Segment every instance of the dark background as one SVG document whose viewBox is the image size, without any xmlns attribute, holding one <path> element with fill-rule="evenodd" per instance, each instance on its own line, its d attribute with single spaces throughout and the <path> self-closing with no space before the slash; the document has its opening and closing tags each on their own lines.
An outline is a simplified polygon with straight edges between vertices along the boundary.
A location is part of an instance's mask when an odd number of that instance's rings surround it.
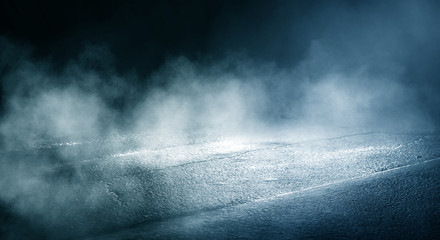
<svg viewBox="0 0 440 240">
<path fill-rule="evenodd" d="M 301 59 L 308 46 L 310 39 L 318 36 L 322 25 L 309 15 L 321 9 L 322 1 L 314 1 L 310 3 L 305 1 L 102 1 L 14 1 L 2 0 L 2 33 L 11 39 L 32 45 L 35 49 L 35 55 L 39 57 L 51 56 L 55 64 L 62 64 L 68 59 L 78 54 L 85 43 L 103 44 L 109 47 L 117 60 L 117 66 L 122 70 L 134 68 L 142 72 L 147 72 L 159 66 L 167 56 L 182 55 L 192 57 L 222 54 L 226 51 L 244 51 L 252 57 L 276 62 L 289 67 L 295 60 Z M 308 28 L 311 23 L 316 24 L 313 30 Z M 351 6 L 356 4 L 347 3 Z"/>
<path fill-rule="evenodd" d="M 221 58 L 230 53 L 240 53 L 257 62 L 273 63 L 281 69 L 293 68 L 305 59 L 314 41 L 318 41 L 331 51 L 338 63 L 346 69 L 357 69 L 365 66 L 371 74 L 386 75 L 396 65 L 403 73 L 398 81 L 406 87 L 416 89 L 417 105 L 438 123 L 440 118 L 439 104 L 440 48 L 439 12 L 440 4 L 436 1 L 269 1 L 94 1 L 2 0 L 0 6 L 0 34 L 19 47 L 31 49 L 31 59 L 49 61 L 55 71 L 61 69 L 72 59 L 77 58 L 87 45 L 105 46 L 112 55 L 107 58 L 88 62 L 88 67 L 99 69 L 110 66 L 120 73 L 134 71 L 140 76 L 136 81 L 143 87 L 148 87 L 150 83 L 143 79 L 161 66 L 167 59 L 178 56 L 184 56 L 192 60 L 205 62 Z M 1 75 L 8 71 L 8 59 L 2 58 Z M 2 85 L 2 104 L 11 90 Z"/>
</svg>

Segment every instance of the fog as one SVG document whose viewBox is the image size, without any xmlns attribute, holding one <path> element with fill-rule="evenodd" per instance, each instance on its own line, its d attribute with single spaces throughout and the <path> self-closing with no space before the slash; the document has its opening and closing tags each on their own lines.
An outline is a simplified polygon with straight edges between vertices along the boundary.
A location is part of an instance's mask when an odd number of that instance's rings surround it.
<svg viewBox="0 0 440 240">
<path fill-rule="evenodd" d="M 116 214 L 107 213 L 104 209 L 108 204 L 108 186 L 101 182 L 112 178 L 112 171 L 128 171 L 122 162 L 97 172 L 92 178 L 88 171 L 76 166 L 76 161 L 99 156 L 109 156 L 125 149 L 137 149 L 191 144 L 201 137 L 238 137 L 243 138 L 268 137 L 279 134 L 302 138 L 296 134 L 312 133 L 316 126 L 326 129 L 350 129 L 358 131 L 425 132 L 438 130 L 440 112 L 438 107 L 440 103 L 438 76 L 440 30 L 437 25 L 439 21 L 438 4 L 430 1 L 371 1 L 355 4 L 348 1 L 324 2 L 311 6 L 303 6 L 297 10 L 295 3 L 277 2 L 264 18 L 258 20 L 254 30 L 239 27 L 247 27 L 253 13 L 264 12 L 264 6 L 248 4 L 251 9 L 243 15 L 244 20 L 235 15 L 220 14 L 200 50 L 194 45 L 176 44 L 175 48 L 182 47 L 182 52 L 175 51 L 150 65 L 143 65 L 155 58 L 141 46 L 135 58 L 120 59 L 122 52 L 128 49 L 134 54 L 137 48 L 128 44 L 121 47 L 112 36 L 107 42 L 91 40 L 72 45 L 72 52 L 59 58 L 55 51 L 45 56 L 46 49 L 7 35 L 0 37 L 0 73 L 2 88 L 2 108 L 0 122 L 1 179 L 0 184 L 0 203 L 20 218 L 49 232 L 59 228 L 66 229 L 66 235 L 88 233 L 92 228 L 127 224 L 129 211 L 138 211 L 147 200 L 140 196 L 136 189 L 128 190 L 139 202 Z M 119 218 L 113 222 L 98 224 L 98 218 L 115 215 Z M 94 28 L 85 28 L 70 36 L 74 38 L 89 33 Z M 150 39 L 146 44 L 159 45 L 157 52 L 169 47 Z M 52 43 L 57 52 L 68 40 Z M 302 12 L 290 17 L 289 10 Z M 111 24 L 119 15 L 101 25 Z M 137 181 L 127 176 L 126 182 Z M 82 149 L 87 144 L 91 145 L 90 149 Z M 125 33 L 116 28 L 116 33 Z M 66 146 L 81 146 L 72 149 Z M 175 161 L 171 158 L 163 161 Z"/>
</svg>

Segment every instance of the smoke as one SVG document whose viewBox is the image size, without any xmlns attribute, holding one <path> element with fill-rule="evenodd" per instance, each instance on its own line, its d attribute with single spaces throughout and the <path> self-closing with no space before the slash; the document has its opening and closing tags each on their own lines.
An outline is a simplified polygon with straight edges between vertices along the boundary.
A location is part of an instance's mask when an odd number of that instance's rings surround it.
<svg viewBox="0 0 440 240">
<path fill-rule="evenodd" d="M 2 107 L 0 123 L 1 178 L 0 187 L 0 203 L 33 227 L 53 237 L 63 228 L 66 237 L 107 230 L 115 226 L 124 226 L 150 219 L 141 214 L 159 218 L 163 212 L 173 212 L 157 202 L 167 198 L 166 188 L 147 184 L 162 177 L 152 173 L 146 178 L 132 173 L 147 169 L 141 164 L 108 159 L 121 152 L 191 144 L 201 136 L 250 136 L 280 131 L 290 132 L 297 126 L 307 127 L 317 125 L 329 128 L 344 128 L 369 130 L 416 131 L 431 131 L 437 129 L 439 120 L 438 73 L 433 62 L 438 63 L 439 48 L 437 44 L 440 34 L 432 24 L 438 20 L 435 8 L 427 1 L 406 1 L 400 4 L 375 3 L 371 5 L 323 4 L 322 8 L 310 10 L 310 22 L 304 26 L 320 30 L 303 30 L 310 38 L 303 57 L 288 64 L 280 64 L 245 52 L 237 53 L 233 51 L 220 57 L 189 58 L 184 56 L 170 57 L 149 75 L 144 76 L 133 70 L 117 71 L 117 58 L 106 45 L 85 44 L 81 53 L 68 59 L 65 65 L 60 66 L 50 58 L 34 57 L 32 47 L 1 37 L 0 72 L 2 87 Z M 98 166 L 80 163 L 91 158 L 109 162 Z M 293 56 L 295 47 L 283 42 L 282 47 Z M 274 36 L 266 45 L 277 44 L 278 37 Z M 124 180 L 114 181 L 114 176 L 124 176 Z M 219 28 L 219 32 L 228 35 L 226 30 Z M 172 156 L 163 161 L 174 162 Z M 158 196 L 147 195 L 155 190 Z"/>
<path fill-rule="evenodd" d="M 162 209 L 167 200 L 160 199 L 156 196 L 147 196 L 150 191 L 166 199 L 166 186 L 149 185 L 161 176 L 149 176 L 132 174 L 144 170 L 143 164 L 118 161 L 117 153 L 184 145 L 197 141 L 196 135 L 235 135 L 255 128 L 262 113 L 259 106 L 264 110 L 265 100 L 260 78 L 254 75 L 253 70 L 239 64 L 242 60 L 226 60 L 207 66 L 192 62 L 182 56 L 171 60 L 146 80 L 152 84 L 147 88 L 138 87 L 132 82 L 139 77 L 132 73 L 120 76 L 111 67 L 111 54 L 102 47 L 89 46 L 78 56 L 61 69 L 55 69 L 49 61 L 37 62 L 27 53 L 20 52 L 18 47 L 3 39 L 4 49 L 9 49 L 2 57 L 7 60 L 12 58 L 5 54 L 14 55 L 15 61 L 3 61 L 4 70 L 2 80 L 5 91 L 4 112 L 0 123 L 2 178 L 0 188 L 2 204 L 32 229 L 46 236 L 59 238 L 76 236 L 152 219 L 169 214 L 172 209 Z M 178 161 L 172 157 L 164 162 Z M 15 238 L 16 232 L 11 232 L 11 238 Z M 110 219 L 106 223 L 101 219 Z"/>
</svg>

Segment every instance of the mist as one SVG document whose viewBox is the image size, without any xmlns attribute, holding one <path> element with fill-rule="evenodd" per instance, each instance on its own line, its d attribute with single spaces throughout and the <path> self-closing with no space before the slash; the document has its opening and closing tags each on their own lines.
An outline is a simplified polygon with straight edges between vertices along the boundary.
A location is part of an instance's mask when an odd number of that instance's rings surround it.
<svg viewBox="0 0 440 240">
<path fill-rule="evenodd" d="M 348 131 L 432 132 L 438 130 L 440 117 L 439 76 L 438 66 L 440 53 L 439 5 L 433 1 L 370 1 L 354 3 L 350 1 L 322 1 L 312 4 L 290 1 L 278 1 L 274 3 L 244 3 L 240 5 L 213 3 L 209 11 L 219 7 L 209 22 L 209 27 L 197 25 L 197 20 L 188 21 L 177 26 L 196 24 L 189 36 L 180 30 L 170 34 L 172 39 L 180 33 L 183 41 L 161 42 L 167 35 L 156 29 L 157 35 L 140 35 L 145 44 L 132 45 L 122 35 L 132 36 L 147 18 L 138 12 L 131 18 L 124 18 L 126 12 L 143 3 L 121 8 L 107 7 L 109 17 L 86 28 L 87 19 L 69 27 L 56 41 L 32 31 L 27 35 L 11 27 L 0 39 L 0 64 L 1 90 L 0 145 L 1 158 L 0 205 L 47 237 L 69 237 L 107 230 L 116 226 L 121 227 L 172 215 L 175 199 L 167 200 L 166 187 L 144 185 L 150 181 L 172 181 L 151 171 L 146 179 L 133 173 L 143 170 L 150 171 L 150 164 L 169 165 L 179 161 L 179 154 L 159 155 L 164 159 L 148 161 L 148 151 L 192 144 L 205 138 L 250 141 L 257 138 L 284 135 L 298 140 L 319 128 L 339 132 Z M 148 148 L 146 160 L 109 158 L 142 151 Z M 188 14 L 182 13 L 176 20 L 183 19 L 195 12 L 195 18 L 206 15 L 191 2 Z M 131 31 L 117 25 L 113 32 L 103 27 L 120 20 Z M 103 159 L 104 165 L 82 164 L 92 159 Z M 223 145 L 212 150 L 222 154 L 229 151 Z M 86 37 L 95 31 L 105 37 Z M 122 174 L 125 180 L 115 181 L 113 176 Z M 156 197 L 144 194 L 146 190 L 155 191 Z M 153 6 L 147 9 L 167 9 L 160 6 Z M 16 233 L 12 231 L 5 234 L 13 237 Z M 168 19 L 164 22 L 172 25 L 173 21 Z M 62 228 L 64 236 L 57 235 Z"/>
</svg>

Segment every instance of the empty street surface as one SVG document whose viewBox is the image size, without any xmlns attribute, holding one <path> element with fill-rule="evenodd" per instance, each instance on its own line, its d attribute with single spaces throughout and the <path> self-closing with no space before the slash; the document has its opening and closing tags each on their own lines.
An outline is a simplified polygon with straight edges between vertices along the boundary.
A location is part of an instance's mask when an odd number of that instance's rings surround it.
<svg viewBox="0 0 440 240">
<path fill-rule="evenodd" d="M 226 137 L 205 134 L 161 142 L 152 134 L 117 136 L 86 142 L 43 143 L 31 149 L 5 152 L 6 159 L 18 159 L 7 163 L 11 173 L 2 183 L 12 187 L 4 194 L 11 200 L 2 204 L 11 213 L 5 214 L 3 230 L 11 239 L 31 237 L 49 238 L 130 239 L 228 239 L 233 238 L 264 239 L 373 239 L 422 239 L 433 238 L 439 234 L 440 218 L 440 135 L 436 134 L 369 132 L 344 134 L 328 132 L 324 134 L 297 134 L 272 137 Z"/>
</svg>

